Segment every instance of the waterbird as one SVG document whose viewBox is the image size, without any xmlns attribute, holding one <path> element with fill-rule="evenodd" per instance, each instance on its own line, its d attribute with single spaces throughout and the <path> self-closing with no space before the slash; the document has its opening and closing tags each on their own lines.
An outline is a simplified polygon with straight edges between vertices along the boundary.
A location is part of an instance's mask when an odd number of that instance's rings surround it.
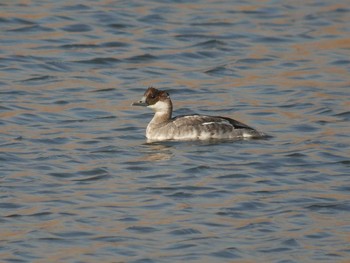
<svg viewBox="0 0 350 263">
<path fill-rule="evenodd" d="M 166 91 L 159 90 L 153 87 L 149 87 L 144 94 L 140 101 L 134 102 L 133 101 L 132 106 L 144 106 L 152 109 L 155 113 L 152 119 L 147 126 L 146 132 L 146 136 L 149 141 L 182 140 L 199 140 L 222 139 L 235 139 L 233 140 L 252 138 L 258 139 L 267 137 L 266 135 L 243 123 L 227 117 L 202 115 L 195 114 L 172 117 L 173 105 L 168 92 Z"/>
</svg>

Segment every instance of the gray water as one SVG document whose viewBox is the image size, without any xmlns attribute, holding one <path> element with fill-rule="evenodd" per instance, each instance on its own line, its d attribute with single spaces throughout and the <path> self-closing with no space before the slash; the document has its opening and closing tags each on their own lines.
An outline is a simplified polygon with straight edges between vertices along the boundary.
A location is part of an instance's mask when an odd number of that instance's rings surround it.
<svg viewBox="0 0 350 263">
<path fill-rule="evenodd" d="M 348 1 L 307 0 L 303 1 L 110 1 L 106 0 L 92 1 L 14 1 L 0 2 L 0 262 L 284 262 L 350 262 L 350 135 L 350 9 Z M 174 103 L 175 115 L 195 113 L 227 116 L 239 120 L 272 136 L 267 140 L 146 143 L 144 132 L 153 112 L 147 109 L 134 108 L 129 105 L 140 98 L 147 87 L 152 85 L 169 91 Z"/>
</svg>

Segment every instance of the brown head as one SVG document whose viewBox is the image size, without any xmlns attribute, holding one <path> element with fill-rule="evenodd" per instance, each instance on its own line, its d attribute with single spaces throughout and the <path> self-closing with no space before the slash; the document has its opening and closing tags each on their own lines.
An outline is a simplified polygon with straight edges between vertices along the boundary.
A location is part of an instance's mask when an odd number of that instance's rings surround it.
<svg viewBox="0 0 350 263">
<path fill-rule="evenodd" d="M 172 110 L 172 103 L 169 96 L 168 92 L 159 90 L 153 87 L 149 87 L 144 94 L 144 95 L 140 101 L 132 103 L 133 106 L 146 106 L 155 110 L 156 112 L 171 108 Z"/>
</svg>

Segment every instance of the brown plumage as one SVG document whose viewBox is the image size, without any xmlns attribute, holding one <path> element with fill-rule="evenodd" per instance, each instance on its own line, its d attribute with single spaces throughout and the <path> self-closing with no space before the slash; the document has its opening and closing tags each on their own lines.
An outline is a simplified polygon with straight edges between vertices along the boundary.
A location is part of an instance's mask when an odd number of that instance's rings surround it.
<svg viewBox="0 0 350 263">
<path fill-rule="evenodd" d="M 265 136 L 264 134 L 243 123 L 227 117 L 199 115 L 189 115 L 179 116 L 172 118 L 172 112 L 173 106 L 169 94 L 165 91 L 161 91 L 152 87 L 151 87 L 146 90 L 142 99 L 138 102 L 133 103 L 132 105 L 139 106 L 147 106 L 155 111 L 155 115 L 147 127 L 146 132 L 146 136 L 150 141 L 173 140 L 190 140 L 225 139 L 256 138 L 261 138 Z"/>
</svg>

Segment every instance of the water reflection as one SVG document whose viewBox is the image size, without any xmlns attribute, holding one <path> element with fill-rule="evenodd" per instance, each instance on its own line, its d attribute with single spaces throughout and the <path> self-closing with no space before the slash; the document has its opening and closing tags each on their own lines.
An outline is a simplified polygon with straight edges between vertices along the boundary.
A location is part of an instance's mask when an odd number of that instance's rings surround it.
<svg viewBox="0 0 350 263">
<path fill-rule="evenodd" d="M 136 159 L 136 161 L 145 161 L 149 162 L 164 161 L 171 160 L 174 154 L 174 151 L 173 146 L 175 146 L 175 144 L 169 143 L 170 142 L 166 143 L 146 142 L 148 143 L 143 144 L 142 150 L 143 148 L 142 154 L 145 156 L 138 158 L 140 159 Z"/>
</svg>

